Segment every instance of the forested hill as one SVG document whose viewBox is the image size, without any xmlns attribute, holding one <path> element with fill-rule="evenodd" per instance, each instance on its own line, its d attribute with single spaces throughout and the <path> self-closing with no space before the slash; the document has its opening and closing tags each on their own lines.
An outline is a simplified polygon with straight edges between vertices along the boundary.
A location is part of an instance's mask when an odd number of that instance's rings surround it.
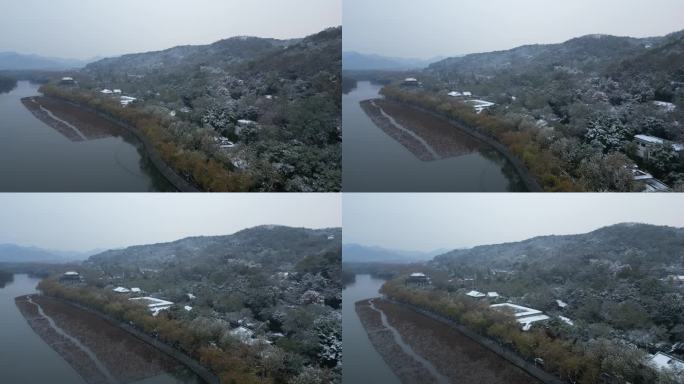
<svg viewBox="0 0 684 384">
<path fill-rule="evenodd" d="M 684 229 L 671 227 L 640 224 L 624 223 L 598 229 L 585 234 L 537 237 L 519 242 L 480 246 L 469 249 L 457 250 L 436 257 L 433 262 L 439 265 L 469 265 L 484 269 L 491 268 L 501 269 L 522 268 L 532 268 L 549 271 L 573 271 L 577 272 L 590 267 L 590 260 L 596 260 L 602 263 L 629 264 L 633 270 L 639 268 L 644 275 L 650 274 L 661 275 L 669 270 L 684 267 Z"/>
<path fill-rule="evenodd" d="M 86 264 L 96 266 L 101 266 L 106 269 L 117 268 L 131 269 L 146 268 L 190 268 L 194 270 L 203 269 L 214 271 L 232 264 L 261 264 L 262 271 L 289 271 L 307 258 L 324 258 L 327 253 L 339 255 L 341 246 L 341 228 L 319 229 L 294 228 L 278 226 L 260 226 L 240 231 L 232 235 L 204 237 L 191 237 L 167 243 L 134 246 L 122 249 L 110 250 L 90 257 Z"/>
<path fill-rule="evenodd" d="M 229 188 L 262 191 L 337 191 L 341 189 L 341 27 L 327 29 L 302 39 L 281 40 L 250 37 L 235 37 L 200 46 L 179 46 L 162 51 L 132 54 L 101 60 L 91 64 L 75 76 L 81 89 L 104 98 L 99 92 L 104 89 L 121 89 L 125 95 L 137 98 L 136 109 L 164 120 L 164 133 L 170 135 L 175 145 L 188 152 L 196 151 L 221 165 L 226 172 L 243 177 Z M 200 179 L 217 179 L 212 176 L 194 175 L 193 183 Z M 216 143 L 222 138 L 232 143 L 220 148 Z M 201 190 L 212 186 L 200 185 Z"/>
<path fill-rule="evenodd" d="M 680 277 L 684 275 L 684 228 L 678 228 L 639 224 L 620 224 L 577 235 L 536 237 L 522 242 L 477 247 L 467 250 L 458 250 L 436 257 L 432 263 L 434 269 L 447 273 L 435 274 L 435 285 L 450 290 L 460 289 L 463 293 L 472 289 L 484 292 L 496 291 L 508 301 L 530 306 L 550 314 L 566 316 L 574 321 L 574 326 L 565 326 L 561 332 L 570 339 L 593 340 L 607 338 L 636 345 L 646 350 L 657 350 L 684 355 L 684 327 L 684 287 Z"/>
<path fill-rule="evenodd" d="M 548 70 L 552 71 L 558 66 L 563 66 L 587 72 L 605 70 L 610 66 L 622 61 L 636 58 L 648 53 L 656 52 L 661 48 L 681 39 L 683 32 L 678 32 L 662 37 L 638 38 L 604 35 L 588 35 L 572 39 L 560 44 L 528 45 L 502 51 L 472 54 L 460 57 L 449 58 L 430 65 L 429 70 L 445 74 L 471 73 L 490 74 L 501 72 L 512 74 L 534 73 L 541 70 Z"/>
</svg>

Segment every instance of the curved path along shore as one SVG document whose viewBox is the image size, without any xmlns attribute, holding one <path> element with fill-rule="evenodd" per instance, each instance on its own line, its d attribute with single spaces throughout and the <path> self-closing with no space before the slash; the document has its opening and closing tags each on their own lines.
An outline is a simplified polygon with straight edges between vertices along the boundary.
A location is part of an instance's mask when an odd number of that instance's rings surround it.
<svg viewBox="0 0 684 384">
<path fill-rule="evenodd" d="M 535 178 L 519 158 L 512 153 L 506 146 L 497 140 L 479 131 L 475 128 L 469 126 L 461 121 L 446 117 L 443 115 L 419 106 L 400 101 L 391 100 L 404 106 L 433 116 L 449 123 L 456 128 L 476 139 L 488 145 L 504 156 L 513 167 L 524 183 L 530 192 L 542 192 L 543 189 Z"/>
<path fill-rule="evenodd" d="M 441 374 L 433 364 L 412 349 L 411 346 L 406 343 L 397 329 L 390 324 L 385 313 L 374 305 L 374 299 L 368 300 L 370 308 L 378 312 L 381 317 L 382 325 L 391 332 L 395 342 L 399 345 L 403 352 L 410 356 L 423 366 L 433 377 L 438 384 L 449 384 L 451 381 L 445 376 Z"/>
<path fill-rule="evenodd" d="M 133 126 L 94 108 L 66 99 L 54 96 L 42 96 L 44 97 L 64 102 L 73 106 L 95 114 L 104 119 L 119 126 L 135 136 L 137 140 L 141 142 L 147 155 L 156 168 L 166 179 L 170 183 L 180 192 L 201 192 L 198 188 L 187 181 L 183 178 L 162 159 L 155 149 L 153 144 Z"/>
<path fill-rule="evenodd" d="M 374 101 L 376 100 L 371 100 L 370 102 L 372 106 L 378 109 L 382 116 L 386 118 L 389 122 L 393 126 L 397 129 L 410 136 L 414 139 L 419 142 L 422 147 L 432 156 L 432 160 L 439 159 L 441 156 L 432 148 L 428 142 L 421 137 L 405 127 L 399 123 L 381 107 Z"/>
<path fill-rule="evenodd" d="M 33 301 L 31 296 L 27 296 L 27 301 L 37 307 L 37 310 L 40 316 L 46 319 L 50 327 L 60 335 L 68 340 L 76 347 L 86 354 L 97 368 L 100 373 L 105 377 L 108 383 L 113 384 L 117 384 L 118 382 L 107 368 L 92 350 L 85 345 L 79 340 L 71 335 L 56 324 L 56 323 L 50 316 L 46 314 L 41 306 L 37 303 Z"/>
<path fill-rule="evenodd" d="M 154 347 L 158 350 L 175 359 L 187 367 L 208 384 L 220 384 L 218 377 L 212 372 L 187 355 L 180 351 L 156 339 L 124 322 L 120 321 L 100 312 L 89 308 L 77 303 L 66 300 L 54 298 L 59 301 L 95 315 L 125 331 L 144 342 Z"/>
<path fill-rule="evenodd" d="M 564 384 L 564 382 L 557 377 L 547 372 L 531 363 L 512 351 L 498 344 L 489 338 L 482 336 L 462 325 L 458 324 L 451 320 L 411 304 L 401 302 L 389 299 L 383 299 L 389 302 L 397 305 L 405 307 L 446 325 L 484 347 L 521 369 L 538 380 L 545 384 Z"/>
</svg>

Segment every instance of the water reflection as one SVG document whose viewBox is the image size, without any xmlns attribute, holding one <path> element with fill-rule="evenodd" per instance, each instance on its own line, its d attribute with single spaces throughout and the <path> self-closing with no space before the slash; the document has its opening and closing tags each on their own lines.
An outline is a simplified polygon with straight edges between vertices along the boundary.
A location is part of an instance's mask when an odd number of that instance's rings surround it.
<svg viewBox="0 0 684 384">
<path fill-rule="evenodd" d="M 437 192 L 462 191 L 480 192 L 495 191 L 524 191 L 525 187 L 513 168 L 503 156 L 493 149 L 466 135 L 450 124 L 429 114 L 396 106 L 386 101 L 377 102 L 396 121 L 426 142 L 438 154 L 432 158 L 419 158 L 412 149 L 412 145 L 397 139 L 397 135 L 391 135 L 379 128 L 362 108 L 361 101 L 378 98 L 381 86 L 362 80 L 354 90 L 343 96 L 343 187 L 346 192 L 389 192 L 393 191 L 408 192 L 430 191 Z"/>
<path fill-rule="evenodd" d="M 343 291 L 343 384 L 369 383 L 388 384 L 400 384 L 399 380 L 372 345 L 355 311 L 355 302 L 362 300 L 379 296 L 379 290 L 385 280 L 374 278 L 369 275 L 356 275 L 355 282 L 347 285 Z"/>
</svg>

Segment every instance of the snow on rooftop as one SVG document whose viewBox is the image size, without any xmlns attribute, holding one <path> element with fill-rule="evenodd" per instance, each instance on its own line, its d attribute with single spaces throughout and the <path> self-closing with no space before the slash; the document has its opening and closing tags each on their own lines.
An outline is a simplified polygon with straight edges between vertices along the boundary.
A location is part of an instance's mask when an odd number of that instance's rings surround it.
<svg viewBox="0 0 684 384">
<path fill-rule="evenodd" d="M 659 369 L 667 369 L 684 370 L 684 361 L 678 359 L 664 353 L 659 352 L 651 357 L 650 361 L 652 365 Z"/>
<path fill-rule="evenodd" d="M 634 135 L 635 139 L 655 144 L 662 144 L 664 143 L 664 139 L 653 136 L 641 134 L 636 134 L 638 135 Z"/>
<path fill-rule="evenodd" d="M 558 306 L 558 307 L 563 308 L 567 307 L 568 304 L 564 302 L 561 300 L 556 300 L 556 302 Z"/>
<path fill-rule="evenodd" d="M 160 311 L 169 309 L 174 303 L 169 301 L 164 300 L 151 297 L 137 297 L 135 298 L 130 298 L 129 301 L 139 301 L 147 305 L 148 309 L 149 309 L 153 316 L 157 316 Z"/>
<path fill-rule="evenodd" d="M 471 290 L 470 292 L 466 293 L 467 296 L 477 298 L 485 297 L 487 295 L 483 293 L 475 290 Z"/>
<path fill-rule="evenodd" d="M 78 276 L 79 274 L 78 272 L 74 271 L 68 271 L 63 274 L 66 276 Z"/>
<path fill-rule="evenodd" d="M 127 293 L 131 291 L 127 288 L 119 286 L 119 287 L 114 288 L 113 291 L 119 293 Z"/>
<path fill-rule="evenodd" d="M 536 322 L 548 320 L 549 316 L 541 314 L 541 315 L 532 316 L 520 318 L 516 319 L 518 323 L 522 324 L 522 329 L 523 331 L 527 331 L 531 329 L 532 325 Z"/>
<path fill-rule="evenodd" d="M 415 272 L 416 273 L 412 273 L 411 272 L 410 277 L 425 277 L 427 276 L 423 273 Z"/>
<path fill-rule="evenodd" d="M 407 78 L 403 81 L 408 82 L 415 82 L 419 81 L 415 78 L 411 77 Z"/>
<path fill-rule="evenodd" d="M 132 291 L 130 292 L 138 293 L 142 292 L 141 288 L 135 287 L 134 287 L 130 289 Z"/>
<path fill-rule="evenodd" d="M 487 295 L 488 297 L 493 298 L 501 296 L 496 292 L 488 292 Z"/>
<path fill-rule="evenodd" d="M 254 332 L 245 327 L 241 326 L 238 327 L 230 331 L 230 334 L 244 342 L 246 342 L 250 339 L 251 339 L 254 333 Z"/>
<path fill-rule="evenodd" d="M 528 316 L 537 315 L 542 313 L 542 311 L 510 303 L 503 303 L 501 304 L 495 304 L 490 306 L 491 308 L 498 309 L 505 309 L 512 310 L 515 316 L 515 317 L 519 318 Z"/>
<path fill-rule="evenodd" d="M 190 306 L 186 306 L 188 305 L 184 306 L 184 309 L 187 311 L 191 311 L 193 308 Z"/>
<path fill-rule="evenodd" d="M 100 91 L 101 93 L 106 94 L 112 94 L 113 92 L 113 91 L 108 89 L 104 89 Z"/>
<path fill-rule="evenodd" d="M 187 293 L 187 297 L 191 300 L 195 299 L 196 297 L 195 295 L 191 293 Z"/>
<path fill-rule="evenodd" d="M 236 122 L 241 125 L 250 125 L 257 124 L 254 121 L 246 119 L 240 119 Z"/>
<path fill-rule="evenodd" d="M 565 323 L 572 326 L 573 324 L 574 326 L 574 322 L 570 319 L 566 317 L 562 316 L 558 316 L 559 319 Z"/>
<path fill-rule="evenodd" d="M 62 81 L 72 81 L 75 80 L 71 77 L 64 77 L 63 76 Z"/>
<path fill-rule="evenodd" d="M 465 92 L 462 92 L 463 96 L 472 96 L 472 92 L 467 91 L 463 91 Z"/>
<path fill-rule="evenodd" d="M 664 110 L 668 112 L 671 112 L 675 110 L 677 108 L 676 107 L 673 103 L 660 101 L 653 101 L 653 104 L 660 107 Z"/>
<path fill-rule="evenodd" d="M 456 97 L 462 96 L 462 93 L 457 91 L 452 91 L 448 93 L 449 96 Z"/>
</svg>

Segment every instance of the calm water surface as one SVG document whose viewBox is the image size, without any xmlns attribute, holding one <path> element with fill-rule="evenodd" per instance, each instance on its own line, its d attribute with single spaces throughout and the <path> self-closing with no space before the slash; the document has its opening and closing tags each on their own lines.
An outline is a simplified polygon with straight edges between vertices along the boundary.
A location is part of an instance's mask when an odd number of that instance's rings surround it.
<svg viewBox="0 0 684 384">
<path fill-rule="evenodd" d="M 53 383 L 86 384 L 80 376 L 67 362 L 35 333 L 20 312 L 15 303 L 15 297 L 37 293 L 36 287 L 40 279 L 21 274 L 16 274 L 12 282 L 8 283 L 4 288 L 0 288 L 0 383 L 24 384 L 39 383 Z M 187 369 L 183 368 L 172 374 L 163 374 L 138 381 L 130 384 L 180 384 L 187 383 L 200 384 L 204 382 Z M 118 340 L 109 340 L 105 342 L 114 343 Z"/>
<path fill-rule="evenodd" d="M 376 126 L 359 105 L 360 101 L 379 97 L 380 86 L 362 80 L 355 89 L 343 97 L 343 187 L 345 191 L 368 192 L 420 192 L 424 191 L 441 192 L 471 192 L 522 191 L 524 187 L 508 162 L 496 151 L 483 144 L 471 152 L 456 156 L 433 161 L 422 161 L 403 146 Z"/>
<path fill-rule="evenodd" d="M 0 93 L 0 191 L 37 192 L 49 191 L 62 192 L 79 192 L 102 191 L 111 192 L 126 191 L 130 192 L 163 191 L 172 190 L 171 186 L 139 151 L 140 144 L 130 134 L 118 132 L 110 136 L 86 141 L 74 142 L 37 118 L 21 103 L 21 98 L 39 95 L 38 85 L 21 80 L 15 89 L 7 93 Z"/>
<path fill-rule="evenodd" d="M 343 291 L 343 384 L 371 383 L 380 384 L 401 384 L 399 380 L 372 345 L 356 313 L 354 304 L 361 300 L 380 296 L 379 289 L 386 280 L 373 278 L 369 275 L 356 275 L 356 281 L 346 286 Z"/>
<path fill-rule="evenodd" d="M 15 297 L 29 294 L 36 293 L 36 286 L 41 279 L 28 277 L 27 275 L 15 275 L 13 282 L 8 283 L 5 287 L 0 289 L 0 382 L 21 384 L 26 383 L 85 383 L 76 371 L 56 352 L 47 345 L 30 327 L 15 304 Z"/>
</svg>

